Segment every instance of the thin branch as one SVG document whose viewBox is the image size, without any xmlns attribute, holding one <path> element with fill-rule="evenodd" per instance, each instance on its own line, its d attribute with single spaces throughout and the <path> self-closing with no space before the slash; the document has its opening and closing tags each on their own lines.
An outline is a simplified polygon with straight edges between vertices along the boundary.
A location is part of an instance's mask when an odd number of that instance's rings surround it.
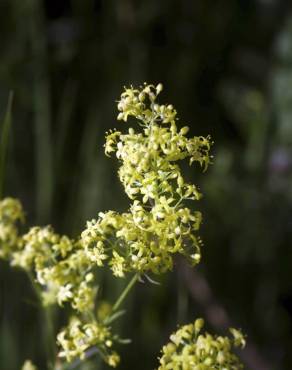
<svg viewBox="0 0 292 370">
<path fill-rule="evenodd" d="M 129 292 L 135 284 L 139 278 L 139 274 L 135 274 L 128 284 L 119 297 L 113 306 L 112 312 L 118 311 L 117 310 L 128 294 Z"/>
</svg>

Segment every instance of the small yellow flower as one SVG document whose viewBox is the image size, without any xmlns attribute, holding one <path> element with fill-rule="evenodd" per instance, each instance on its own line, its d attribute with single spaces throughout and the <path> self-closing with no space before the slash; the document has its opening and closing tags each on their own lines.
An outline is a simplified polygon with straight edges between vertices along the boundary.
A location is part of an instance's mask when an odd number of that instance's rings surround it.
<svg viewBox="0 0 292 370">
<path fill-rule="evenodd" d="M 113 367 L 117 367 L 120 361 L 120 356 L 115 352 L 113 352 L 113 353 L 108 356 L 107 355 L 106 362 L 107 362 L 109 366 Z"/>
<path fill-rule="evenodd" d="M 37 370 L 37 368 L 30 360 L 26 360 L 23 365 L 21 370 Z"/>
<path fill-rule="evenodd" d="M 180 328 L 170 336 L 170 342 L 162 348 L 162 355 L 159 360 L 160 364 L 158 370 L 171 370 L 176 369 L 189 370 L 198 369 L 202 370 L 213 369 L 234 369 L 239 370 L 244 368 L 237 356 L 232 351 L 234 347 L 244 346 L 243 336 L 241 332 L 235 329 L 230 329 L 234 337 L 232 338 L 217 336 L 206 333 L 200 334 L 204 324 L 203 319 L 197 319 L 193 324 L 185 325 Z"/>
</svg>

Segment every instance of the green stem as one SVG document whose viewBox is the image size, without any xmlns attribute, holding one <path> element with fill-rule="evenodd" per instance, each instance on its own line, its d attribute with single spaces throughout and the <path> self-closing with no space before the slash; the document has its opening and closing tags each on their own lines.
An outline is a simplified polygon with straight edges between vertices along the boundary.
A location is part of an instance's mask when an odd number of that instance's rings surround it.
<svg viewBox="0 0 292 370">
<path fill-rule="evenodd" d="M 40 290 L 35 281 L 31 273 L 27 272 L 30 281 L 36 296 L 37 296 L 40 306 L 41 312 L 43 316 L 44 320 L 44 328 L 45 334 L 44 336 L 46 351 L 47 352 L 49 368 L 53 368 L 53 363 L 56 357 L 55 339 L 51 311 L 49 307 L 44 307 L 42 304 L 42 298 Z"/>
<path fill-rule="evenodd" d="M 129 282 L 118 298 L 114 304 L 111 312 L 113 313 L 118 310 L 118 309 L 124 300 L 139 278 L 140 274 L 135 274 Z M 85 361 L 86 360 L 90 358 L 99 353 L 101 355 L 102 355 L 97 347 L 93 347 L 86 351 L 85 357 Z M 75 369 L 82 361 L 78 359 L 71 363 L 63 365 L 61 369 L 64 370 L 68 370 Z M 110 321 L 111 316 L 109 316 L 105 321 L 105 324 L 109 319 Z"/>
<path fill-rule="evenodd" d="M 100 354 L 101 355 L 99 349 L 95 347 L 90 347 L 85 353 L 85 357 L 83 360 L 79 359 L 77 359 L 74 361 L 63 365 L 63 366 L 55 368 L 54 370 L 72 370 L 79 366 L 80 364 L 85 362 L 93 357 L 98 354 Z M 100 363 L 102 356 L 100 356 L 96 361 L 96 364 Z"/>
<path fill-rule="evenodd" d="M 122 292 L 118 299 L 116 301 L 114 305 L 113 304 L 112 312 L 113 312 L 117 311 L 120 306 L 130 291 L 137 281 L 139 277 L 139 274 L 135 274 L 128 284 Z"/>
</svg>

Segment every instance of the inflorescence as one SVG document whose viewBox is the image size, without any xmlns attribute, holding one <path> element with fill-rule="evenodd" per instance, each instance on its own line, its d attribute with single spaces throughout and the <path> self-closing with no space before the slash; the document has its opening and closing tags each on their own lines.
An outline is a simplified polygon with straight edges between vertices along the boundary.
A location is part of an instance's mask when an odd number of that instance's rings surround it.
<svg viewBox="0 0 292 370">
<path fill-rule="evenodd" d="M 89 222 L 86 230 L 80 235 L 84 247 L 94 252 L 94 257 L 99 264 L 103 264 L 103 260 L 108 260 L 114 275 L 123 277 L 127 272 L 150 273 L 158 274 L 171 270 L 173 266 L 173 256 L 178 253 L 185 255 L 195 266 L 200 260 L 200 238 L 196 235 L 202 219 L 200 211 L 194 212 L 183 203 L 187 200 L 199 200 L 201 195 L 196 186 L 185 182 L 178 162 L 188 158 L 190 163 L 197 162 L 206 169 L 210 161 L 209 153 L 210 145 L 209 138 L 199 137 L 187 138 L 189 127 L 184 127 L 179 130 L 176 124 L 176 111 L 172 105 L 161 105 L 157 103 L 157 97 L 162 89 L 162 85 L 146 85 L 140 89 L 128 88 L 121 96 L 118 106 L 119 112 L 118 119 L 126 122 L 130 117 L 134 117 L 138 123 L 138 130 L 130 128 L 126 134 L 116 131 L 109 132 L 106 138 L 105 151 L 108 155 L 114 152 L 120 163 L 119 176 L 126 193 L 132 202 L 128 212 L 121 214 L 111 211 L 99 214 L 99 219 Z"/>
<path fill-rule="evenodd" d="M 201 333 L 204 323 L 203 319 L 197 319 L 193 324 L 185 325 L 180 328 L 170 336 L 170 342 L 165 345 L 162 349 L 162 355 L 160 359 L 160 366 L 157 370 L 207 370 L 211 369 L 232 370 L 238 370 L 243 369 L 243 365 L 241 364 L 239 359 L 232 351 L 233 347 L 239 347 L 243 348 L 245 345 L 245 338 L 239 330 L 232 328 L 230 330 L 233 338 L 212 335 L 208 333 Z"/>
<path fill-rule="evenodd" d="M 162 84 L 156 86 L 144 84 L 140 89 L 125 88 L 118 103 L 118 119 L 127 122 L 130 117 L 137 121 L 137 128 L 129 128 L 127 134 L 116 130 L 106 134 L 105 153 L 109 155 L 114 152 L 120 164 L 118 174 L 125 191 L 131 202 L 129 210 L 122 214 L 112 211 L 100 212 L 97 219 L 89 221 L 86 228 L 76 241 L 64 236 L 58 235 L 51 226 L 41 227 L 33 227 L 24 235 L 20 234 L 18 226 L 24 221 L 24 215 L 20 201 L 10 198 L 0 201 L 0 258 L 8 259 L 12 265 L 23 268 L 41 291 L 41 299 L 44 306 L 57 303 L 61 307 L 66 304 L 71 306 L 72 314 L 68 326 L 57 335 L 57 340 L 61 348 L 59 355 L 69 361 L 77 357 L 83 359 L 90 348 L 95 347 L 106 362 L 115 368 L 119 362 L 119 356 L 112 348 L 114 342 L 119 341 L 119 337 L 113 334 L 109 322 L 110 311 L 103 319 L 96 315 L 97 305 L 96 301 L 97 289 L 95 274 L 96 269 L 105 265 L 109 266 L 116 277 L 124 277 L 127 273 L 146 274 L 161 274 L 173 268 L 173 259 L 176 254 L 184 255 L 193 265 L 199 263 L 201 256 L 200 247 L 202 243 L 197 234 L 202 220 L 201 213 L 188 207 L 189 201 L 196 201 L 201 198 L 201 194 L 196 186 L 185 181 L 179 163 L 187 158 L 190 164 L 197 162 L 205 170 L 210 162 L 209 152 L 211 144 L 209 137 L 187 137 L 188 127 L 177 128 L 177 113 L 172 105 L 159 105 L 157 98 L 162 89 Z M 171 337 L 172 342 L 163 348 L 160 370 L 169 369 L 194 369 L 191 364 L 237 362 L 236 357 L 228 353 L 232 344 L 236 345 L 236 341 L 232 342 L 227 338 L 198 335 L 198 321 L 193 325 L 185 326 Z M 33 368 L 31 362 L 26 362 L 26 368 Z M 197 369 L 207 369 L 203 365 Z M 221 369 L 226 367 L 211 367 Z"/>
</svg>

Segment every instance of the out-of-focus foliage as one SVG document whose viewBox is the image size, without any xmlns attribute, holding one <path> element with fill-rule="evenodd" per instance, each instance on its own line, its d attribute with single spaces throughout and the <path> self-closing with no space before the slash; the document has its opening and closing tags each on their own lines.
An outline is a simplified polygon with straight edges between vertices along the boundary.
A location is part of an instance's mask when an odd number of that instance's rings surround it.
<svg viewBox="0 0 292 370">
<path fill-rule="evenodd" d="M 290 369 L 292 365 L 291 350 L 292 280 L 290 274 L 291 256 L 291 141 L 292 135 L 290 86 L 292 66 L 291 4 L 289 0 L 167 1 L 72 1 L 2 0 L 0 4 L 0 114 L 4 116 L 9 90 L 14 89 L 13 119 L 4 194 L 23 199 L 29 224 L 51 223 L 58 232 L 77 235 L 84 226 L 84 221 L 107 209 L 126 210 L 127 201 L 116 178 L 114 161 L 104 160 L 102 147 L 105 131 L 113 125 L 116 112 L 111 108 L 123 85 L 140 84 L 146 81 L 163 82 L 168 88 L 167 100 L 175 103 L 179 112 L 183 112 L 180 120 L 189 125 L 192 134 L 211 135 L 216 144 L 213 149 L 214 163 L 205 179 L 195 178 L 206 196 L 203 200 L 203 239 L 205 244 L 200 271 L 215 292 L 216 298 L 227 310 L 231 319 L 243 328 L 272 369 Z M 195 301 L 180 277 L 178 264 L 178 276 L 164 278 L 161 286 L 149 288 L 141 284 L 128 304 L 130 319 L 121 327 L 133 340 L 130 354 L 127 347 L 121 369 L 138 368 L 144 370 L 156 367 L 155 355 L 176 324 L 190 321 L 205 310 Z M 0 262 L 0 368 L 19 369 L 28 357 L 41 368 L 45 357 L 45 343 L 38 339 L 44 334 L 33 293 L 21 272 L 12 272 L 8 265 Z M 123 283 L 101 273 L 100 279 L 110 295 L 115 296 Z M 82 369 L 102 369 L 101 364 L 89 364 Z M 186 175 L 191 181 L 194 173 L 185 168 Z M 56 322 L 62 323 L 63 317 L 56 317 Z"/>
</svg>

